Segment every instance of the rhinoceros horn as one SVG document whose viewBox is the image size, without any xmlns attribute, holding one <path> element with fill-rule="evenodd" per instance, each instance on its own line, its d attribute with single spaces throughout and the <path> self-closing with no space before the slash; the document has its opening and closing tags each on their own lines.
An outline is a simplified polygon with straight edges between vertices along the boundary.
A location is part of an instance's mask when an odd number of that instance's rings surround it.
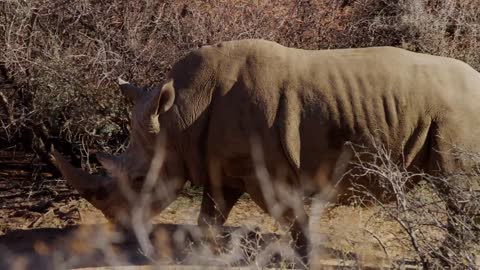
<svg viewBox="0 0 480 270">
<path fill-rule="evenodd" d="M 104 177 L 96 175 L 92 175 L 80 169 L 74 167 L 59 153 L 54 149 L 52 149 L 52 155 L 51 157 L 53 162 L 61 172 L 68 182 L 70 184 L 82 194 L 87 194 L 105 187 L 112 179 L 108 177 Z"/>
<path fill-rule="evenodd" d="M 124 96 L 125 96 L 131 101 L 135 103 L 138 100 L 144 95 L 144 91 L 143 89 L 132 84 L 120 78 L 118 78 L 118 82 L 120 89 Z"/>
<path fill-rule="evenodd" d="M 118 166 L 119 160 L 122 158 L 117 157 L 104 153 L 97 153 L 96 156 L 98 160 L 107 171 L 108 172 L 112 175 L 113 175 L 116 170 L 118 170 L 119 167 Z"/>
</svg>

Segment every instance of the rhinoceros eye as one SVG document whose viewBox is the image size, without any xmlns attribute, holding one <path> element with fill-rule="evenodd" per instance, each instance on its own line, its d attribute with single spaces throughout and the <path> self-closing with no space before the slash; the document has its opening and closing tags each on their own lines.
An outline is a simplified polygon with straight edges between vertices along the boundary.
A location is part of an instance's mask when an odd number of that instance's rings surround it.
<svg viewBox="0 0 480 270">
<path fill-rule="evenodd" d="M 133 180 L 134 183 L 143 183 L 145 178 L 144 176 L 137 176 L 139 177 L 135 177 Z"/>
<path fill-rule="evenodd" d="M 130 184 L 133 189 L 138 191 L 141 190 L 144 184 L 144 181 L 145 177 L 143 176 L 139 176 L 134 178 L 133 178 L 130 183 Z"/>
</svg>

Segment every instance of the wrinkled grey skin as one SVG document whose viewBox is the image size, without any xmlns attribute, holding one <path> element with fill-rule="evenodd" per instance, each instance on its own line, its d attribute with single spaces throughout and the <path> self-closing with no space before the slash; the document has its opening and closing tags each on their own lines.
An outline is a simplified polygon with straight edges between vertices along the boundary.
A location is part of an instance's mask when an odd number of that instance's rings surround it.
<svg viewBox="0 0 480 270">
<path fill-rule="evenodd" d="M 88 200 L 114 221 L 129 220 L 132 207 L 119 189 L 122 178 L 139 193 L 156 152 L 165 155 L 165 166 L 154 174 L 161 190 L 167 186 L 172 189 L 154 198 L 152 215 L 162 210 L 176 197 L 187 180 L 205 187 L 199 222 L 202 226 L 223 224 L 236 201 L 246 191 L 264 211 L 274 214 L 268 204 L 269 198 L 280 204 L 289 202 L 277 217 L 282 222 L 294 223 L 290 230 L 295 238 L 299 253 L 305 257 L 309 249 L 308 238 L 305 232 L 308 224 L 308 218 L 301 202 L 302 192 L 320 192 L 335 184 L 339 196 L 349 194 L 350 181 L 337 182 L 345 170 L 344 163 L 352 159 L 352 153 L 346 142 L 372 147 L 371 139 L 389 149 L 393 159 L 412 171 L 420 170 L 435 175 L 469 169 L 469 165 L 458 161 L 447 152 L 454 145 L 476 152 L 480 146 L 479 126 L 480 74 L 466 64 L 453 59 L 420 54 L 389 47 L 312 51 L 284 47 L 276 43 L 262 40 L 241 40 L 206 46 L 192 52 L 177 62 L 163 85 L 148 92 L 122 81 L 120 87 L 123 93 L 134 102 L 132 121 L 131 142 L 126 152 L 117 157 L 99 155 L 99 159 L 112 177 L 104 178 L 92 176 L 72 167 L 59 153 L 54 153 L 55 160 L 66 179 Z M 256 149 L 262 154 L 262 163 L 276 186 L 281 185 L 286 193 L 273 187 L 268 188 L 272 199 L 263 193 L 257 171 Z M 382 188 L 364 179 L 355 179 L 356 183 L 363 184 L 375 194 L 382 195 Z M 156 144 L 158 138 L 165 138 L 163 146 Z M 253 149 L 252 143 L 259 143 Z"/>
</svg>

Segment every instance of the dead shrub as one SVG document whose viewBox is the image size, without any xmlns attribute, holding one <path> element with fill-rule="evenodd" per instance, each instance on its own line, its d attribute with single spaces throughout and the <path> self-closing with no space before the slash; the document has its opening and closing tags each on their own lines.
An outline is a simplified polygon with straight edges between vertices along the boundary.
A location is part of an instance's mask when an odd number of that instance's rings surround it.
<svg viewBox="0 0 480 270">
<path fill-rule="evenodd" d="M 119 151 L 126 142 L 125 134 L 129 127 L 127 106 L 119 96 L 114 82 L 118 76 L 147 86 L 160 83 L 172 63 L 192 49 L 224 40 L 248 38 L 262 38 L 276 41 L 284 45 L 308 49 L 319 49 L 389 45 L 403 47 L 416 51 L 455 57 L 465 61 L 475 67 L 480 67 L 479 50 L 479 4 L 475 1 L 387 0 L 347 0 L 251 1 L 148 1 L 135 2 L 118 0 L 106 1 L 65 1 L 44 0 L 40 1 L 5 1 L 1 3 L 0 24 L 2 35 L 0 46 L 2 109 L 0 140 L 1 148 L 21 144 L 28 151 L 34 150 L 43 157 L 51 144 L 61 144 L 76 157 L 88 158 L 89 148 L 104 148 Z"/>
<path fill-rule="evenodd" d="M 89 151 L 100 148 L 112 152 L 121 151 L 127 143 L 129 106 L 118 94 L 115 80 L 119 76 L 136 83 L 148 86 L 161 83 L 171 64 L 192 49 L 225 40 L 248 38 L 262 38 L 276 41 L 284 45 L 307 49 L 326 49 L 390 45 L 405 48 L 415 51 L 458 58 L 479 69 L 480 2 L 473 0 L 458 1 L 452 0 L 344 0 L 250 1 L 246 0 L 228 1 L 155 1 L 151 0 L 139 1 L 112 0 L 108 1 L 58 1 L 54 0 L 22 1 L 0 1 L 0 150 L 20 145 L 27 151 L 35 151 L 48 162 L 45 157 L 52 144 L 64 152 L 70 152 L 75 165 L 89 166 Z M 446 234 L 445 220 L 452 216 L 445 208 L 445 198 L 408 195 L 403 188 L 404 181 L 412 176 L 399 167 L 388 162 L 388 157 L 380 151 L 380 157 L 387 160 L 382 167 L 361 163 L 366 173 L 379 177 L 388 191 L 395 195 L 395 204 L 382 206 L 383 212 L 401 225 L 408 236 L 400 241 L 412 247 L 421 263 L 440 263 L 441 255 L 435 249 L 443 236 L 438 239 L 425 232 L 432 228 Z M 454 258 L 442 258 L 453 263 L 471 263 L 471 258 L 467 249 L 478 234 L 478 224 L 469 216 L 456 215 L 453 219 L 460 225 L 458 235 L 454 235 L 452 248 L 463 251 L 454 254 Z M 460 189 L 455 196 L 472 198 L 469 202 L 458 206 L 466 212 L 478 213 L 478 194 Z M 446 180 L 419 175 L 434 182 Z M 472 177 L 456 176 L 466 181 Z"/>
<path fill-rule="evenodd" d="M 395 222 L 402 228 L 403 234 L 396 235 L 396 240 L 410 252 L 422 267 L 426 269 L 435 268 L 476 268 L 476 257 L 480 251 L 477 240 L 480 232 L 480 224 L 478 220 L 480 213 L 480 176 L 478 170 L 473 173 L 459 172 L 453 175 L 444 175 L 434 176 L 422 172 L 414 173 L 408 170 L 400 164 L 393 161 L 387 149 L 377 144 L 374 151 L 361 151 L 362 147 L 357 147 L 357 157 L 368 158 L 368 163 L 359 159 L 354 160 L 352 171 L 356 177 L 366 177 L 375 185 L 381 186 L 385 193 L 390 199 L 385 204 L 384 199 L 373 193 L 365 186 L 356 183 L 352 179 L 353 191 L 361 195 L 354 199 L 360 204 L 366 199 L 373 202 L 379 209 L 377 214 Z M 457 149 L 456 155 L 470 163 L 479 164 L 480 160 L 478 154 L 473 154 L 466 151 Z M 412 184 L 420 181 L 420 185 L 412 189 Z M 381 246 L 389 246 L 384 242 Z"/>
</svg>

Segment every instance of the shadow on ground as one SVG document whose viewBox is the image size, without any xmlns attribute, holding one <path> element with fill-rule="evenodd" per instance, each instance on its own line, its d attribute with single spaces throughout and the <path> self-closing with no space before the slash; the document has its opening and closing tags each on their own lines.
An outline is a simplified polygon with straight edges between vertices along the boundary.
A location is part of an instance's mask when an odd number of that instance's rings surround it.
<svg viewBox="0 0 480 270">
<path fill-rule="evenodd" d="M 210 262 L 198 260 L 208 257 L 205 241 L 201 241 L 199 226 L 190 225 L 156 224 L 149 237 L 154 247 L 155 253 L 155 259 L 149 258 L 142 250 L 139 243 L 133 235 L 127 236 L 117 233 L 103 225 L 83 225 L 64 228 L 49 228 L 29 230 L 18 230 L 12 231 L 0 237 L 0 269 L 63 269 L 89 267 L 132 265 L 147 265 L 155 262 L 169 264 L 210 264 Z M 226 236 L 217 241 L 218 245 L 214 246 L 213 250 L 224 248 L 230 244 L 237 245 L 241 254 L 237 256 L 236 266 L 242 265 L 242 258 L 249 257 L 252 250 L 257 250 L 278 239 L 278 235 L 270 234 L 258 234 L 252 231 L 246 231 L 237 227 L 224 227 L 218 235 Z M 243 243 L 235 242 L 235 232 L 242 232 Z M 191 257 L 195 253 L 196 258 Z"/>
</svg>

